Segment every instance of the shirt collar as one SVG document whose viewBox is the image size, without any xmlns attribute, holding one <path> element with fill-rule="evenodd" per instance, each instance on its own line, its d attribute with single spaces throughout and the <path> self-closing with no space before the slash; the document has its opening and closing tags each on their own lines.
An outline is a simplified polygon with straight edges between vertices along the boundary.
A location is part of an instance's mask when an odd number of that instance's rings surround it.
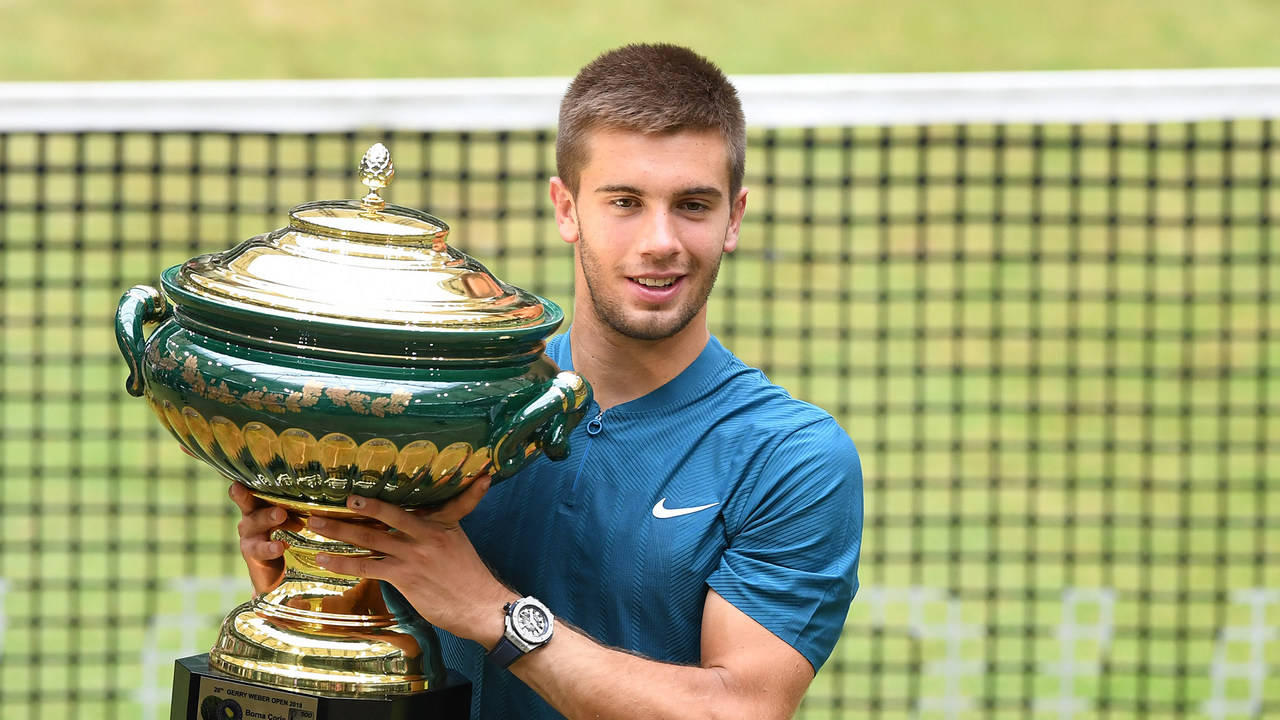
<svg viewBox="0 0 1280 720">
<path fill-rule="evenodd" d="M 707 343 L 692 363 L 671 380 L 645 395 L 609 409 L 609 414 L 636 413 L 656 410 L 697 400 L 707 391 L 706 384 L 733 355 L 712 334 Z M 573 370 L 570 332 L 567 331 L 548 344 L 548 353 L 562 370 Z"/>
</svg>

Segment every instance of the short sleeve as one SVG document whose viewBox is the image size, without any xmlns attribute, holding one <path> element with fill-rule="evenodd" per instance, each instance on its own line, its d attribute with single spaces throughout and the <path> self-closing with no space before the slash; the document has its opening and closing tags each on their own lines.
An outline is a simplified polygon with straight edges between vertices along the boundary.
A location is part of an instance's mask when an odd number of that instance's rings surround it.
<svg viewBox="0 0 1280 720">
<path fill-rule="evenodd" d="M 722 597 L 800 652 L 817 671 L 830 655 L 840 635 L 856 589 L 863 520 L 862 472 L 858 454 L 850 438 L 829 415 L 793 431 L 769 450 L 757 472 L 753 471 L 724 510 L 729 546 L 706 583 Z"/>
</svg>

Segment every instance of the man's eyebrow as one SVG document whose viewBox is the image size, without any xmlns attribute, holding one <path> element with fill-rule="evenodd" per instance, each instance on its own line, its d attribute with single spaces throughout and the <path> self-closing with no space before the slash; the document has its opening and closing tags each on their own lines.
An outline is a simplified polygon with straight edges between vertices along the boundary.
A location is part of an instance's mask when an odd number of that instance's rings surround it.
<svg viewBox="0 0 1280 720">
<path fill-rule="evenodd" d="M 691 196 L 708 196 L 718 198 L 723 197 L 723 192 L 715 186 L 695 186 L 683 189 L 676 194 L 682 197 Z M 646 194 L 639 189 L 625 184 L 610 184 L 597 187 L 595 193 L 623 193 L 641 196 Z"/>
<path fill-rule="evenodd" d="M 692 196 L 696 195 L 707 196 L 718 198 L 723 196 L 722 190 L 714 186 L 695 186 L 697 187 L 688 188 L 682 191 L 679 195 L 686 196 Z"/>
</svg>

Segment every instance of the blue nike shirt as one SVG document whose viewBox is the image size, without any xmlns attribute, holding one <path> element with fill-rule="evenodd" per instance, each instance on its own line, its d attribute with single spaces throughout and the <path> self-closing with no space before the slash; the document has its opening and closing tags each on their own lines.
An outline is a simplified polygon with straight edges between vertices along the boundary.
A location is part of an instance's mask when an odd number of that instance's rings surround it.
<svg viewBox="0 0 1280 720">
<path fill-rule="evenodd" d="M 793 398 L 712 338 L 696 360 L 672 381 L 644 396 L 601 413 L 595 403 L 571 436 L 570 457 L 557 463 L 541 456 L 515 476 L 495 486 L 462 524 L 479 553 L 506 584 L 545 603 L 557 617 L 576 626 L 600 642 L 670 663 L 699 664 L 701 618 L 708 587 L 803 654 L 816 671 L 832 653 L 856 588 L 863 516 L 861 465 L 852 441 L 827 412 Z M 473 718 L 555 718 L 561 716 L 513 675 L 486 662 L 482 646 L 441 632 L 446 664 L 467 676 L 474 684 Z M 573 369 L 568 333 L 550 340 L 547 352 L 562 369 Z"/>
</svg>

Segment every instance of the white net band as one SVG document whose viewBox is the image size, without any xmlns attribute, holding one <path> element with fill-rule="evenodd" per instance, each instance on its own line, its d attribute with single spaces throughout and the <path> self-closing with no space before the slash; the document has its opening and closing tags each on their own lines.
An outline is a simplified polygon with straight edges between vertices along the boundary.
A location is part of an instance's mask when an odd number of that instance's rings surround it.
<svg viewBox="0 0 1280 720">
<path fill-rule="evenodd" d="M 512 130 L 554 128 L 566 78 L 513 78 L 505 79 L 444 79 L 55 83 L 0 83 L 0 131 L 64 132 L 130 130 L 264 132 L 337 132 L 374 128 L 404 130 Z M 757 128 L 966 123 L 1171 122 L 1280 115 L 1280 69 L 1213 69 L 1199 70 L 831 75 L 734 75 L 750 125 Z"/>
</svg>

